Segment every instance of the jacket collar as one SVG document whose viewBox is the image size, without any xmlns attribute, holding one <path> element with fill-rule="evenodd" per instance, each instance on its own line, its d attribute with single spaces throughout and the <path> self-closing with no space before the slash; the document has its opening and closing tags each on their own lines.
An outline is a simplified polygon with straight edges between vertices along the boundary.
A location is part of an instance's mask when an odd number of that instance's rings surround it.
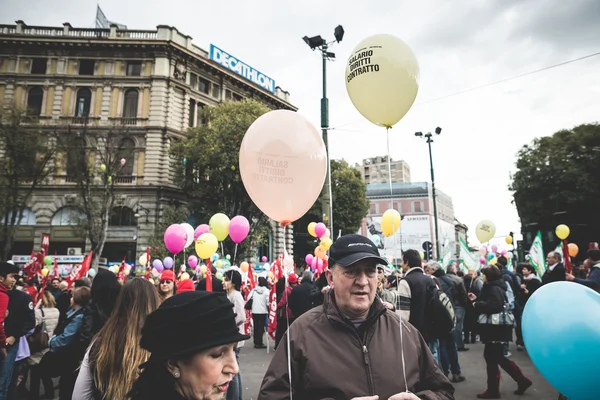
<svg viewBox="0 0 600 400">
<path fill-rule="evenodd" d="M 348 318 L 341 313 L 335 301 L 335 295 L 333 290 L 330 290 L 324 298 L 323 309 L 325 314 L 328 319 L 342 323 L 354 328 L 354 326 Z M 380 300 L 376 297 L 370 309 L 366 320 L 362 326 L 369 327 L 374 324 L 379 317 L 387 311 L 387 310 Z"/>
</svg>

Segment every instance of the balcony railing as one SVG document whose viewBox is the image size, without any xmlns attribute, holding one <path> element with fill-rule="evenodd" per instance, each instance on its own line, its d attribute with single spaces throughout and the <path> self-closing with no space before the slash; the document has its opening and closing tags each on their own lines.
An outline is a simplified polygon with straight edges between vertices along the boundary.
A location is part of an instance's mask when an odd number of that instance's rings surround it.
<svg viewBox="0 0 600 400">
<path fill-rule="evenodd" d="M 125 175 L 123 176 L 118 176 L 113 178 L 113 183 L 116 185 L 134 185 L 138 184 L 138 179 L 141 183 L 143 177 L 135 175 Z M 54 175 L 54 184 L 77 184 L 77 178 L 67 175 Z"/>
<path fill-rule="evenodd" d="M 125 31 L 121 30 L 117 30 L 117 38 L 125 38 L 141 40 L 154 40 L 158 38 L 157 31 L 135 30 L 127 30 Z"/>
<path fill-rule="evenodd" d="M 115 125 L 134 126 L 146 126 L 148 121 L 148 118 L 140 118 L 136 117 L 132 118 L 128 117 L 113 117 L 108 119 Z"/>
<path fill-rule="evenodd" d="M 92 117 L 86 116 L 88 117 L 70 116 L 59 116 L 61 123 L 63 123 L 71 125 L 85 125 L 96 124 L 100 121 L 100 117 Z"/>
</svg>

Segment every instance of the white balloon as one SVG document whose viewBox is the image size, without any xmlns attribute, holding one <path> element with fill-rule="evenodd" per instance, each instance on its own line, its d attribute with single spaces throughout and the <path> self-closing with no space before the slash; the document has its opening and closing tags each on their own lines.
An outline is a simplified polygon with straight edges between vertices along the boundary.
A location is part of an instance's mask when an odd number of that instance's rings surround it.
<svg viewBox="0 0 600 400">
<path fill-rule="evenodd" d="M 187 237 L 186 236 L 186 241 L 185 248 L 189 247 L 194 241 L 194 234 L 195 230 L 194 229 L 190 224 L 186 223 L 182 223 L 181 226 L 185 229 Z"/>
</svg>

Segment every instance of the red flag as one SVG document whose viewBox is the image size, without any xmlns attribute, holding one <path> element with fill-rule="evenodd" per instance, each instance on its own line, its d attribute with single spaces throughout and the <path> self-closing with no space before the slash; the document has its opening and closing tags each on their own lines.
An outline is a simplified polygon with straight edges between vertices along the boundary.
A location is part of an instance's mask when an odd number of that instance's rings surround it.
<svg viewBox="0 0 600 400">
<path fill-rule="evenodd" d="M 74 281 L 81 279 L 86 275 L 90 268 L 92 259 L 92 251 L 86 256 L 81 264 L 73 268 L 69 276 L 65 280 L 68 284 L 68 289 L 70 289 Z"/>
<path fill-rule="evenodd" d="M 270 306 L 269 307 L 269 314 L 268 333 L 274 341 L 275 339 L 275 334 L 277 326 L 277 304 L 276 285 L 273 285 L 270 292 L 269 301 Z"/>
<path fill-rule="evenodd" d="M 211 292 L 213 291 L 212 284 L 212 273 L 210 259 L 207 260 L 206 280 L 206 291 Z"/>
<path fill-rule="evenodd" d="M 59 277 L 59 270 L 57 258 L 57 252 L 55 252 L 54 265 L 54 277 L 57 278 Z"/>
<path fill-rule="evenodd" d="M 254 278 L 253 271 L 251 265 L 249 263 L 247 275 L 248 273 L 248 278 L 250 285 L 250 290 L 254 289 L 256 286 L 256 284 Z"/>
<path fill-rule="evenodd" d="M 571 258 L 569 254 L 568 245 L 568 244 L 567 240 L 564 240 L 563 243 L 563 248 L 562 248 L 564 256 L 564 263 L 566 271 L 568 274 L 572 274 L 572 267 Z"/>
<path fill-rule="evenodd" d="M 126 277 L 124 272 L 126 264 L 126 256 L 124 256 L 124 258 L 119 268 L 117 275 L 117 277 L 123 281 L 126 281 Z"/>
</svg>

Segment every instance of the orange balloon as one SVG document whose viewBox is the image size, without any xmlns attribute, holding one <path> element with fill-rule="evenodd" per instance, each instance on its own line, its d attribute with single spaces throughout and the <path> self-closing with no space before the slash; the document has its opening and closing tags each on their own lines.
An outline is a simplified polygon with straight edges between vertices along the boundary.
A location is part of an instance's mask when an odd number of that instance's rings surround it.
<svg viewBox="0 0 600 400">
<path fill-rule="evenodd" d="M 327 168 L 327 157 L 324 143 L 320 133 L 305 117 L 298 113 L 286 110 L 273 110 L 259 117 L 246 132 L 240 148 L 239 163 L 241 177 L 246 190 L 257 207 L 270 218 L 283 224 L 291 223 L 303 216 L 312 206 L 321 192 L 325 180 Z"/>
<path fill-rule="evenodd" d="M 249 267 L 249 266 L 248 262 L 245 261 L 240 264 L 240 268 L 244 273 L 248 271 Z"/>
<path fill-rule="evenodd" d="M 579 249 L 577 245 L 573 243 L 569 243 L 568 246 L 568 250 L 569 256 L 574 257 L 578 255 Z"/>
</svg>

